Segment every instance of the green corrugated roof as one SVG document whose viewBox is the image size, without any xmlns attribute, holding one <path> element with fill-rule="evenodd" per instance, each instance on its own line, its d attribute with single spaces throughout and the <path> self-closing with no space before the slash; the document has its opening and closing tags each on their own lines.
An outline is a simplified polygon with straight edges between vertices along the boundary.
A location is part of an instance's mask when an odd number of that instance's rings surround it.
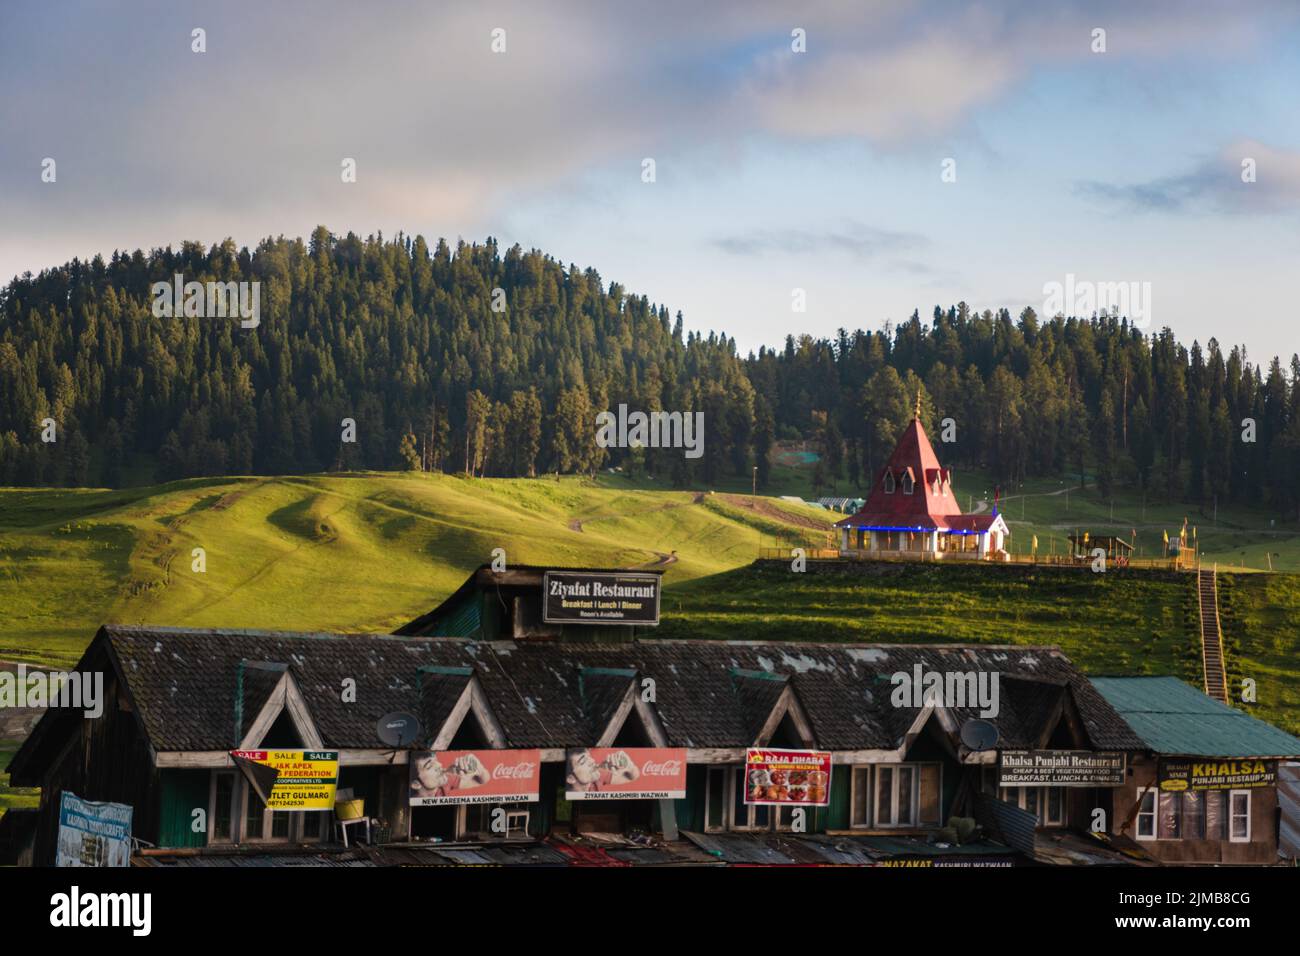
<svg viewBox="0 0 1300 956">
<path fill-rule="evenodd" d="M 1220 703 L 1174 677 L 1093 677 L 1090 682 L 1106 700 L 1125 720 L 1152 751 L 1163 754 L 1216 757 L 1281 757 L 1300 756 L 1300 740 L 1267 723 Z"/>
</svg>

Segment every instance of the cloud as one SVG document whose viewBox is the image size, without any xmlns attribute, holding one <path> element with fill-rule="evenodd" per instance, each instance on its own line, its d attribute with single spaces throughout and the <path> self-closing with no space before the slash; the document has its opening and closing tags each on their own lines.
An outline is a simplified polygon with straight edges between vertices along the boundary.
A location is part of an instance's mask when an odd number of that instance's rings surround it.
<svg viewBox="0 0 1300 956">
<path fill-rule="evenodd" d="M 1300 151 L 1277 148 L 1254 139 L 1244 139 L 1226 145 L 1213 156 L 1205 158 L 1185 173 L 1135 183 L 1081 182 L 1074 187 L 1077 194 L 1133 212 L 1163 212 L 1172 213 L 1205 212 L 1237 214 L 1274 214 L 1300 209 Z M 1249 163 L 1253 163 L 1254 182 L 1244 180 Z"/>
<path fill-rule="evenodd" d="M 849 221 L 838 227 L 822 230 L 792 229 L 761 230 L 714 239 L 712 244 L 726 252 L 737 256 L 843 254 L 853 258 L 866 259 L 922 247 L 929 242 L 919 234 L 880 229 Z"/>
<path fill-rule="evenodd" d="M 812 0 L 794 9 L 778 0 L 706 3 L 666 0 L 659 4 L 390 4 L 378 15 L 364 3 L 295 1 L 229 5 L 142 0 L 127 6 L 10 0 L 0 43 L 0 203 L 12 241 L 0 244 L 0 276 L 74 255 L 111 247 L 163 245 L 185 239 L 255 241 L 266 234 L 305 234 L 322 221 L 333 228 L 480 235 L 532 199 L 580 192 L 585 182 L 625 170 L 630 188 L 637 188 L 641 158 L 678 153 L 678 169 L 701 153 L 766 138 L 789 141 L 850 137 L 875 148 L 908 148 L 970 132 L 971 119 L 1036 71 L 1086 59 L 1090 27 L 1105 23 L 1114 62 L 1192 50 L 1207 58 L 1249 47 L 1264 26 L 1234 6 L 1100 2 L 904 2 L 868 5 Z M 835 239 L 857 256 L 874 254 L 882 237 L 850 232 Z M 58 185 L 40 183 L 39 163 L 46 155 L 58 160 Z M 207 30 L 207 53 L 191 53 L 189 32 L 198 24 Z M 790 32 L 796 26 L 807 30 L 808 53 L 790 51 Z M 507 53 L 491 53 L 490 30 L 507 30 Z M 344 157 L 357 161 L 357 183 L 339 181 Z M 1273 3 L 1254 8 L 1283 16 Z M 793 233 L 785 242 L 816 242 Z"/>
</svg>

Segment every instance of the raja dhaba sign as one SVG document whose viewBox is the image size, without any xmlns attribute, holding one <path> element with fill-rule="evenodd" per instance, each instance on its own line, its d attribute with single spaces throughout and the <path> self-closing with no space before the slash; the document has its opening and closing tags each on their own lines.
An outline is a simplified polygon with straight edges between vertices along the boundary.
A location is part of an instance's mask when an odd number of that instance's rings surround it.
<svg viewBox="0 0 1300 956">
<path fill-rule="evenodd" d="M 573 801 L 612 799 L 684 799 L 686 787 L 686 750 L 679 748 L 593 748 L 570 748 L 566 753 L 566 799 Z"/>
<path fill-rule="evenodd" d="M 412 752 L 409 761 L 409 801 L 412 806 L 426 806 L 540 801 L 541 750 L 485 750 L 470 751 Z"/>
<path fill-rule="evenodd" d="M 1159 763 L 1159 789 L 1164 792 L 1196 792 L 1262 788 L 1276 785 L 1276 762 L 1255 759 L 1202 758 L 1197 760 L 1185 759 L 1161 759 Z"/>
<path fill-rule="evenodd" d="M 762 805 L 783 805 L 827 806 L 829 801 L 831 770 L 831 753 L 822 751 L 749 748 L 746 753 L 744 803 Z"/>
</svg>

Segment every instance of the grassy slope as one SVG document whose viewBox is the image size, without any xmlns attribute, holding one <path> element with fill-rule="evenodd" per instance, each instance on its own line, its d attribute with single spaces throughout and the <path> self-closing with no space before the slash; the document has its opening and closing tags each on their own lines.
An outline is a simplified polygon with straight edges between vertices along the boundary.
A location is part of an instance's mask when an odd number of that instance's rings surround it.
<svg viewBox="0 0 1300 956">
<path fill-rule="evenodd" d="M 1030 480 L 1021 488 L 1003 490 L 1002 512 L 1012 532 L 1011 551 L 1029 552 L 1033 535 L 1038 535 L 1040 553 L 1067 549 L 1066 536 L 1078 529 L 1097 534 L 1119 534 L 1128 540 L 1135 529 L 1138 554 L 1159 557 L 1163 552 L 1163 530 L 1175 539 L 1186 517 L 1190 528 L 1195 527 L 1203 560 L 1223 566 L 1262 570 L 1271 569 L 1300 572 L 1300 525 L 1269 509 L 1222 505 L 1217 512 L 1180 502 L 1166 504 L 1144 503 L 1141 493 L 1117 487 L 1113 500 L 1103 499 L 1091 483 L 1081 491 L 1076 478 Z M 985 473 L 957 469 L 953 483 L 962 510 L 970 510 L 982 500 L 992 501 L 995 482 Z M 814 498 L 810 481 L 811 467 L 774 467 L 771 494 L 793 494 Z M 825 496 L 849 496 L 862 494 L 843 479 L 821 492 Z M 728 478 L 719 483 L 717 491 L 749 491 L 747 478 Z M 936 449 L 942 460 L 943 448 Z"/>
<path fill-rule="evenodd" d="M 870 564 L 853 573 L 793 572 L 783 563 L 765 563 L 682 585 L 666 598 L 660 636 L 774 640 L 785 639 L 902 642 L 947 641 L 977 643 L 1056 644 L 1086 672 L 1094 674 L 1171 674 L 1199 687 L 1202 677 L 1193 575 L 1168 572 L 1094 572 L 1070 569 L 929 564 Z M 1300 574 L 1220 574 L 1230 678 L 1237 688 L 1243 675 L 1258 684 L 1258 702 L 1237 707 L 1300 735 Z"/>
<path fill-rule="evenodd" d="M 491 559 L 493 548 L 505 548 L 507 562 L 623 566 L 650 564 L 675 551 L 677 560 L 665 566 L 669 583 L 731 569 L 754 559 L 760 535 L 778 532 L 786 521 L 827 521 L 826 513 L 773 501 L 761 515 L 712 495 L 639 490 L 619 478 L 543 480 L 467 480 L 455 477 L 368 473 L 357 475 L 193 480 L 126 491 L 0 489 L 0 659 L 66 664 L 74 661 L 102 621 L 287 629 L 376 630 L 390 628 L 429 608 L 459 585 L 472 568 Z M 191 571 L 193 547 L 206 549 L 206 573 Z"/>
<path fill-rule="evenodd" d="M 1226 643 L 1226 665 L 1233 696 L 1239 698 L 1244 677 L 1256 682 L 1256 702 L 1236 705 L 1279 725 L 1293 734 L 1300 735 L 1300 623 L 1300 574 L 1254 575 L 1220 574 L 1220 615 Z"/>
<path fill-rule="evenodd" d="M 9 808 L 25 808 L 38 806 L 39 801 L 39 789 L 31 788 L 13 788 L 9 786 L 9 776 L 5 771 L 9 762 L 17 748 L 13 747 L 0 747 L 0 817 Z"/>
<path fill-rule="evenodd" d="M 349 476 L 208 479 L 126 490 L 0 490 L 0 659 L 70 665 L 102 621 L 296 629 L 380 630 L 391 627 L 433 606 L 501 546 L 509 562 L 633 566 L 676 552 L 676 563 L 667 564 L 664 636 L 683 633 L 680 614 L 690 611 L 693 635 L 722 637 L 1055 642 L 1093 673 L 1169 673 L 1199 682 L 1193 594 L 1188 578 L 962 566 L 882 566 L 873 577 L 794 576 L 785 571 L 735 572 L 752 559 L 760 539 L 818 534 L 807 526 L 834 516 L 767 498 L 751 509 L 747 497 L 670 491 L 642 479 L 468 480 L 453 477 L 369 473 Z M 1300 575 L 1223 575 L 1221 579 L 1230 679 L 1255 678 L 1260 698 L 1251 711 L 1300 733 Z M 1038 532 L 1042 551 L 1077 523 L 1098 532 L 1109 522 L 1109 505 L 1072 489 L 1068 512 L 1057 482 L 1028 486 L 1034 497 L 1006 502 L 1017 550 Z M 1261 515 L 1220 512 L 1220 523 L 1253 524 L 1257 531 L 1205 531 L 1203 546 L 1219 535 L 1266 537 L 1271 550 L 1300 555 L 1291 539 L 1264 534 Z M 1149 507 L 1138 541 L 1158 549 L 1160 526 L 1177 532 L 1183 513 L 1179 506 Z M 985 490 L 978 476 L 958 477 L 958 490 L 978 500 Z M 207 573 L 191 572 L 191 548 L 207 549 Z M 1134 502 L 1117 499 L 1115 526 L 1129 523 Z"/>
</svg>

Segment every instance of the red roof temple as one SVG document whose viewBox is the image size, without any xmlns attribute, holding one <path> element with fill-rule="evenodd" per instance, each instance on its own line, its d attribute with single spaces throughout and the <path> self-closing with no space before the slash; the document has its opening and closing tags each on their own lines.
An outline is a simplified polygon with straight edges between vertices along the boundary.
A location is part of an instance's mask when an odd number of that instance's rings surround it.
<svg viewBox="0 0 1300 956">
<path fill-rule="evenodd" d="M 949 555 L 976 558 L 996 557 L 1003 554 L 1003 545 L 1010 532 L 1002 517 L 995 512 L 963 514 L 952 486 L 952 472 L 941 465 L 919 418 L 919 395 L 917 411 L 901 436 L 886 465 L 875 476 L 863 509 L 835 524 L 841 534 L 841 552 L 848 554 L 873 553 L 919 558 L 937 558 Z"/>
</svg>

